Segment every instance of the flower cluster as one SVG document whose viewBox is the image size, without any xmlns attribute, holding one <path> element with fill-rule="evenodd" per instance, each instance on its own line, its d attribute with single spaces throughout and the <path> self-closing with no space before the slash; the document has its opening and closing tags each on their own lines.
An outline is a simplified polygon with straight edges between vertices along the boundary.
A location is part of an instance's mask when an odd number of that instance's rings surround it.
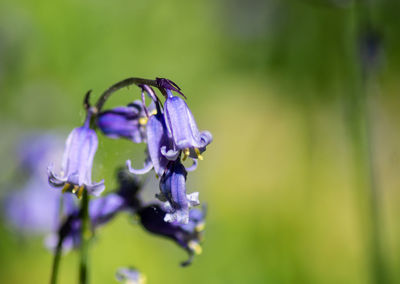
<svg viewBox="0 0 400 284">
<path fill-rule="evenodd" d="M 194 255 L 201 253 L 201 243 L 203 232 L 205 215 L 204 210 L 192 208 L 200 204 L 198 192 L 187 192 L 186 181 L 188 174 L 196 169 L 199 160 L 203 160 L 203 153 L 212 141 L 212 134 L 207 131 L 199 131 L 192 113 L 185 101 L 186 98 L 177 84 L 168 79 L 158 78 L 151 80 L 136 78 L 130 78 L 115 84 L 102 94 L 95 105 L 89 104 L 90 92 L 86 94 L 84 104 L 87 114 L 83 125 L 72 130 L 67 139 L 60 171 L 55 170 L 53 164 L 48 165 L 48 181 L 53 187 L 62 189 L 61 193 L 67 193 L 71 197 L 76 196 L 75 203 L 81 198 L 81 207 L 74 206 L 59 220 L 57 232 L 47 239 L 47 244 L 57 255 L 60 251 L 75 248 L 86 249 L 87 236 L 94 235 L 98 228 L 105 225 L 119 213 L 126 211 L 139 218 L 141 226 L 149 232 L 172 240 L 189 253 L 189 259 L 181 264 L 184 266 L 190 264 Z M 118 175 L 119 187 L 116 191 L 102 196 L 105 186 L 104 180 L 92 182 L 93 163 L 98 146 L 97 128 L 106 136 L 113 139 L 127 139 L 134 143 L 146 143 L 146 155 L 143 168 L 139 169 L 133 168 L 130 160 L 126 160 L 126 170 L 120 170 Z M 136 83 L 141 91 L 141 98 L 126 105 L 104 110 L 103 105 L 111 94 L 122 88 Z M 139 193 L 142 187 L 138 177 L 150 173 L 154 173 L 159 185 L 159 191 L 153 201 L 147 203 L 142 200 Z M 152 88 L 157 88 L 166 100 L 162 101 Z M 128 279 L 127 274 L 127 270 L 119 274 L 119 279 Z M 150 103 L 146 104 L 146 97 L 150 97 Z M 193 161 L 186 166 L 186 159 Z M 90 196 L 98 197 L 90 201 Z"/>
<path fill-rule="evenodd" d="M 203 159 L 201 154 L 206 150 L 206 146 L 212 141 L 212 134 L 207 131 L 199 132 L 195 120 L 185 101 L 178 96 L 174 96 L 173 92 L 183 95 L 178 86 L 169 79 L 156 78 L 157 85 L 166 98 L 163 109 L 160 101 L 150 86 L 141 85 L 143 96 L 146 92 L 152 100 L 149 108 L 142 102 L 137 101 L 126 107 L 119 107 L 100 113 L 97 120 L 97 125 L 104 134 L 112 138 L 127 138 L 136 143 L 143 142 L 147 143 L 147 157 L 143 169 L 133 169 L 129 159 L 127 165 L 130 171 L 135 174 L 145 174 L 153 169 L 159 178 L 160 193 L 156 197 L 164 203 L 164 210 L 166 210 L 165 221 L 185 224 L 189 223 L 189 208 L 199 204 L 198 193 L 186 194 L 186 184 L 187 172 L 196 168 L 198 159 Z M 193 166 L 186 170 L 181 161 L 185 161 L 188 157 L 193 160 Z"/>
</svg>

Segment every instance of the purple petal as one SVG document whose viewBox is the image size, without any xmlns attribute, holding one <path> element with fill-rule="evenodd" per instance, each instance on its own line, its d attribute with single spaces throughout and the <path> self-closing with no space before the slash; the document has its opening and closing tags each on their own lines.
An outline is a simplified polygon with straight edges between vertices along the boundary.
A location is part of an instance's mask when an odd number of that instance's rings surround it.
<svg viewBox="0 0 400 284">
<path fill-rule="evenodd" d="M 193 159 L 193 164 L 189 167 L 185 168 L 187 172 L 191 172 L 197 169 L 198 163 L 197 159 Z"/>
<path fill-rule="evenodd" d="M 49 182 L 54 186 L 59 187 L 68 183 L 69 185 L 67 189 L 73 190 L 77 187 L 83 187 L 87 189 L 89 193 L 98 196 L 104 189 L 104 181 L 100 181 L 99 183 L 92 183 L 91 177 L 92 171 L 93 161 L 98 145 L 98 140 L 96 132 L 88 127 L 88 121 L 90 117 L 89 115 L 83 127 L 73 129 L 67 139 L 63 158 L 61 175 L 55 175 L 52 170 L 51 166 L 49 167 L 48 172 Z M 76 194 L 79 195 L 79 191 L 75 191 Z"/>
<path fill-rule="evenodd" d="M 167 144 L 167 139 L 165 135 L 165 129 L 163 121 L 163 118 L 161 114 L 157 113 L 157 114 L 150 117 L 147 124 L 147 134 L 148 150 L 151 161 L 153 164 L 156 174 L 160 176 L 164 173 L 168 160 L 162 155 L 161 151 L 161 147 Z"/>
<path fill-rule="evenodd" d="M 141 169 L 135 169 L 131 167 L 131 161 L 129 160 L 126 161 L 126 166 L 127 166 L 129 171 L 134 174 L 138 175 L 142 175 L 148 173 L 153 167 L 153 165 L 150 160 L 146 162 L 143 168 Z"/>
<path fill-rule="evenodd" d="M 176 147 L 181 150 L 192 147 L 199 148 L 204 146 L 204 143 L 202 143 L 201 136 L 193 116 L 187 105 L 184 100 L 180 98 L 175 96 L 176 97 L 170 97 L 166 100 L 164 108 L 165 112 L 164 114 L 167 127 L 170 135 L 173 140 Z"/>
<path fill-rule="evenodd" d="M 129 139 L 135 143 L 140 143 L 144 141 L 144 127 L 140 123 L 140 118 L 144 117 L 145 115 L 144 109 L 139 100 L 135 102 L 125 107 L 117 107 L 111 110 L 103 112 L 98 116 L 97 121 L 97 125 L 105 135 L 111 138 L 125 138 Z"/>
</svg>

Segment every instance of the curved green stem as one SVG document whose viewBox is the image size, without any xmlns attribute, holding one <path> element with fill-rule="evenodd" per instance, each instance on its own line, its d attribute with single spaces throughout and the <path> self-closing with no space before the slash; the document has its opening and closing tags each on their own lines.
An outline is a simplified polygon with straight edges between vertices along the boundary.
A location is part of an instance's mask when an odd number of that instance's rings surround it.
<svg viewBox="0 0 400 284">
<path fill-rule="evenodd" d="M 155 87 L 158 87 L 156 80 L 152 80 L 140 78 L 132 77 L 133 78 L 128 78 L 116 83 L 107 89 L 100 97 L 97 102 L 95 108 L 96 106 L 97 111 L 100 112 L 103 106 L 106 101 L 114 92 L 118 91 L 118 90 L 131 85 L 147 85 Z"/>
</svg>

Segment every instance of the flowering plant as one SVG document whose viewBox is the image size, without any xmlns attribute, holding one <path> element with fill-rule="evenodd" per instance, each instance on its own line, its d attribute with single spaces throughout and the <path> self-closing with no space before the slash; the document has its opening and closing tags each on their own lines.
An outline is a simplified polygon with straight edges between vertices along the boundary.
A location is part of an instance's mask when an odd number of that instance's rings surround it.
<svg viewBox="0 0 400 284">
<path fill-rule="evenodd" d="M 190 265 L 194 255 L 201 252 L 200 244 L 204 227 L 205 211 L 193 207 L 200 205 L 198 192 L 187 193 L 186 182 L 188 173 L 196 169 L 199 160 L 203 159 L 203 153 L 212 141 L 212 134 L 207 131 L 199 131 L 192 113 L 185 101 L 186 98 L 177 84 L 168 79 L 160 78 L 153 80 L 138 78 L 129 78 L 115 84 L 105 91 L 94 105 L 90 104 L 90 91 L 85 95 L 84 103 L 86 118 L 82 126 L 72 130 L 67 139 L 60 172 L 56 174 L 51 163 L 48 168 L 48 180 L 51 186 L 61 189 L 61 192 L 75 199 L 69 209 L 62 213 L 56 233 L 51 236 L 47 244 L 55 253 L 52 272 L 51 283 L 56 283 L 61 251 L 77 247 L 81 252 L 80 265 L 80 283 L 88 283 L 88 244 L 97 228 L 106 224 L 120 212 L 127 211 L 139 217 L 140 223 L 144 229 L 154 234 L 171 239 L 189 253 L 189 260 L 182 262 L 183 266 Z M 97 129 L 111 139 L 128 139 L 134 143 L 146 143 L 146 158 L 142 169 L 134 169 L 129 158 L 126 163 L 126 167 L 118 170 L 118 188 L 115 192 L 102 195 L 105 188 L 104 180 L 92 182 L 92 167 L 98 144 Z M 124 106 L 103 110 L 104 104 L 112 94 L 120 89 L 134 84 L 141 89 L 141 98 Z M 147 174 L 153 170 L 159 184 L 159 192 L 153 202 L 146 203 L 139 197 L 142 186 L 138 176 Z M 140 283 L 144 278 L 135 270 L 128 268 L 121 268 L 117 274 L 117 279 L 131 283 Z M 164 105 L 153 88 L 157 88 L 165 99 Z M 182 162 L 188 159 L 192 159 L 192 166 L 186 167 Z M 150 97 L 151 103 L 146 105 L 146 96 Z"/>
</svg>

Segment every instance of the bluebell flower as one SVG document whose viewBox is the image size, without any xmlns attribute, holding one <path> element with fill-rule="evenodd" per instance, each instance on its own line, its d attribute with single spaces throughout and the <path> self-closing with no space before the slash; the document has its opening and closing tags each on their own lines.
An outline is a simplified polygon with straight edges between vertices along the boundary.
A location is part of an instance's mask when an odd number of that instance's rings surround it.
<svg viewBox="0 0 400 284">
<path fill-rule="evenodd" d="M 124 267 L 123 268 L 119 268 L 115 275 L 117 280 L 122 283 L 127 284 L 145 284 L 146 282 L 146 277 L 136 269 L 132 268 Z"/>
<path fill-rule="evenodd" d="M 160 192 L 157 196 L 160 200 L 165 202 L 165 208 L 168 213 L 165 216 L 165 222 L 174 222 L 176 221 L 180 223 L 185 224 L 189 222 L 189 208 L 200 204 L 198 198 L 198 191 L 190 194 L 186 194 L 186 181 L 187 171 L 178 158 L 177 160 L 169 163 L 166 171 L 161 178 L 160 183 Z"/>
<path fill-rule="evenodd" d="M 205 214 L 204 210 L 196 209 L 191 209 L 189 213 L 189 222 L 183 225 L 177 222 L 165 222 L 165 216 L 169 213 L 158 205 L 155 204 L 144 207 L 137 212 L 140 218 L 140 222 L 145 229 L 151 233 L 171 239 L 188 252 L 190 258 L 186 261 L 182 262 L 182 266 L 190 265 L 195 254 L 199 254 L 202 252 L 201 243 L 203 238 L 203 234 L 205 226 Z"/>
<path fill-rule="evenodd" d="M 98 145 L 98 139 L 95 131 L 89 127 L 90 121 L 90 110 L 88 116 L 83 126 L 75 129 L 71 132 L 67 139 L 62 164 L 62 169 L 60 175 L 55 175 L 51 165 L 48 169 L 49 182 L 55 187 L 63 187 L 63 192 L 71 192 L 75 194 L 79 197 L 83 194 L 83 190 L 87 190 L 89 194 L 99 196 L 104 189 L 104 180 L 93 184 L 91 178 L 93 161 Z"/>
<path fill-rule="evenodd" d="M 160 104 L 156 104 L 156 112 L 150 115 L 146 124 L 146 130 L 147 152 L 148 157 L 145 162 L 144 168 L 139 170 L 131 168 L 131 163 L 128 159 L 127 164 L 130 171 L 135 174 L 144 174 L 148 172 L 153 168 L 157 175 L 160 176 L 164 173 L 170 158 L 168 150 L 171 146 L 171 143 L 167 135 L 167 131 L 165 123 L 163 114 L 159 105 Z M 178 153 L 173 153 L 172 158 L 176 159 Z"/>
<path fill-rule="evenodd" d="M 146 111 L 142 104 L 139 100 L 132 103 L 127 106 L 121 107 L 117 107 L 110 110 L 105 111 L 101 113 L 97 116 L 97 125 L 102 132 L 107 136 L 111 138 L 125 138 L 137 143 L 145 142 L 145 125 L 147 121 Z"/>
<path fill-rule="evenodd" d="M 184 159 L 188 156 L 193 158 L 203 160 L 201 153 L 205 151 L 207 145 L 212 142 L 212 134 L 208 131 L 199 132 L 197 125 L 193 116 L 185 101 L 181 98 L 173 95 L 171 89 L 166 89 L 167 97 L 164 106 L 164 116 L 169 138 L 172 140 L 176 151 L 182 150 L 184 154 Z"/>
</svg>

